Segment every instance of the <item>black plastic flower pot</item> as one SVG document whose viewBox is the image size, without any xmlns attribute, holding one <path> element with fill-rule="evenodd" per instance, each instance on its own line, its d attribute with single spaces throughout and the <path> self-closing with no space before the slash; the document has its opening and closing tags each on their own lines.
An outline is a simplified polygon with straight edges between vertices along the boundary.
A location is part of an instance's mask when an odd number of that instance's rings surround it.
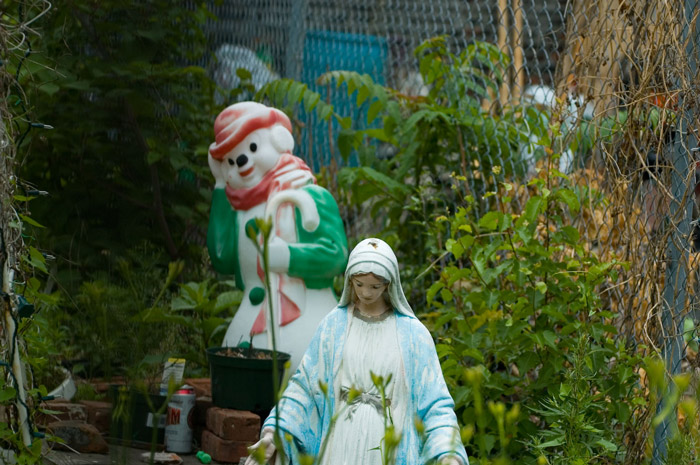
<svg viewBox="0 0 700 465">
<path fill-rule="evenodd" d="M 109 436 L 114 443 L 131 444 L 137 447 L 147 448 L 153 439 L 153 431 L 154 423 L 157 428 L 156 444 L 164 444 L 165 414 L 160 415 L 156 424 L 154 415 L 144 393 L 135 389 L 117 385 L 110 385 L 109 394 L 112 405 L 111 420 Z M 166 400 L 166 396 L 154 394 L 149 394 L 152 406 L 156 411 L 162 407 Z"/>
<path fill-rule="evenodd" d="M 278 375 L 278 385 L 273 387 L 273 351 L 262 349 L 234 348 L 223 347 L 214 347 L 207 350 L 211 374 L 212 402 L 216 407 L 257 412 L 262 411 L 268 411 L 274 406 L 275 392 L 278 388 L 283 376 L 285 363 L 289 361 L 291 355 L 277 351 Z"/>
</svg>

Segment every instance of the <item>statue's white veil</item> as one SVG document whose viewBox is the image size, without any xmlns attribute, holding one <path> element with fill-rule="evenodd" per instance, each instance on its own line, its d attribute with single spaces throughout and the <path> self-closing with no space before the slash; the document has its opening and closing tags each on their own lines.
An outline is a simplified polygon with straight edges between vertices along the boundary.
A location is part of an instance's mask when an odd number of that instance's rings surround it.
<svg viewBox="0 0 700 465">
<path fill-rule="evenodd" d="M 362 241 L 354 248 L 350 254 L 347 267 L 344 276 L 344 288 L 339 302 L 340 306 L 348 306 L 351 302 L 353 293 L 350 279 L 353 275 L 360 274 L 372 273 L 389 281 L 388 293 L 390 298 L 391 304 L 396 311 L 408 316 L 415 316 L 405 297 L 400 280 L 398 261 L 393 251 L 389 245 L 380 239 L 374 238 L 369 238 Z"/>
</svg>

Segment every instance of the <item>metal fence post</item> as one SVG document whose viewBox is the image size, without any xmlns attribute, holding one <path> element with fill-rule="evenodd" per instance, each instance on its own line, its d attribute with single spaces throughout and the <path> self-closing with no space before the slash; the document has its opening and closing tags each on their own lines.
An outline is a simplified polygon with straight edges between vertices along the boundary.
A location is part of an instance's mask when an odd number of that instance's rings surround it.
<svg viewBox="0 0 700 465">
<path fill-rule="evenodd" d="M 669 208 L 670 227 L 674 229 L 669 236 L 666 261 L 666 272 L 664 284 L 662 326 L 663 341 L 662 354 L 668 371 L 671 376 L 679 373 L 685 350 L 683 336 L 683 322 L 681 318 L 686 300 L 687 258 L 689 249 L 690 225 L 692 217 L 692 200 L 684 196 L 694 184 L 693 175 L 689 175 L 694 165 L 689 156 L 690 150 L 698 144 L 692 123 L 693 113 L 687 100 L 682 95 L 679 101 L 682 111 L 679 118 L 677 137 L 673 146 L 671 184 L 671 191 L 674 198 Z M 682 36 L 686 44 L 686 54 L 688 65 L 686 78 L 692 80 L 697 79 L 698 63 L 697 53 L 700 48 L 700 43 L 693 17 L 698 0 L 685 0 L 685 23 Z M 674 412 L 658 426 L 654 433 L 654 446 L 652 465 L 660 465 L 666 461 L 668 450 L 668 443 L 677 429 L 677 422 Z M 667 399 L 661 399 L 657 411 L 661 411 Z M 668 391 L 661 396 L 668 396 Z M 669 391 L 673 387 L 669 383 Z M 677 225 L 672 222 L 676 219 Z"/>
</svg>

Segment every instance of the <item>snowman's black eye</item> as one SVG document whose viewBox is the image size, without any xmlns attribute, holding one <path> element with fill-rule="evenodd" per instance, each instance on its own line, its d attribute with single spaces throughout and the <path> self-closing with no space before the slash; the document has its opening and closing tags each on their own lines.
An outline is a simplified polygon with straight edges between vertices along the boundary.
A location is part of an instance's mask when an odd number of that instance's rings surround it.
<svg viewBox="0 0 700 465">
<path fill-rule="evenodd" d="M 250 148 L 251 152 L 255 152 L 257 149 L 257 145 L 255 143 L 251 143 L 250 146 Z"/>
<path fill-rule="evenodd" d="M 230 158 L 228 159 L 227 160 L 229 165 L 234 165 L 235 163 L 236 162 L 232 159 Z"/>
</svg>

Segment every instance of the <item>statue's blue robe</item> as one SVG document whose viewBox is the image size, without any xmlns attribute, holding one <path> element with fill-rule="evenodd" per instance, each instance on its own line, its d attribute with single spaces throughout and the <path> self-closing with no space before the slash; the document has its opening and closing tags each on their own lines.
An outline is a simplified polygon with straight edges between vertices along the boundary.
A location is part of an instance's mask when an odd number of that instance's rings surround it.
<svg viewBox="0 0 700 465">
<path fill-rule="evenodd" d="M 415 317 L 396 312 L 397 330 L 408 388 L 410 393 L 402 438 L 397 451 L 395 464 L 422 464 L 446 454 L 456 454 L 468 465 L 468 460 L 461 440 L 453 402 L 444 380 L 432 337 L 423 324 Z M 335 406 L 334 378 L 337 374 L 342 357 L 348 320 L 347 308 L 338 306 L 323 319 L 296 372 L 292 377 L 279 404 L 279 427 L 281 432 L 290 434 L 296 442 L 295 448 L 288 441 L 284 447 L 293 464 L 297 464 L 296 448 L 305 453 L 318 456 L 324 439 L 327 435 Z M 277 409 L 273 410 L 264 423 L 264 427 L 275 428 Z M 416 417 L 424 423 L 424 437 L 420 437 L 414 425 Z M 327 395 L 322 391 L 321 382 L 327 390 Z"/>
</svg>

